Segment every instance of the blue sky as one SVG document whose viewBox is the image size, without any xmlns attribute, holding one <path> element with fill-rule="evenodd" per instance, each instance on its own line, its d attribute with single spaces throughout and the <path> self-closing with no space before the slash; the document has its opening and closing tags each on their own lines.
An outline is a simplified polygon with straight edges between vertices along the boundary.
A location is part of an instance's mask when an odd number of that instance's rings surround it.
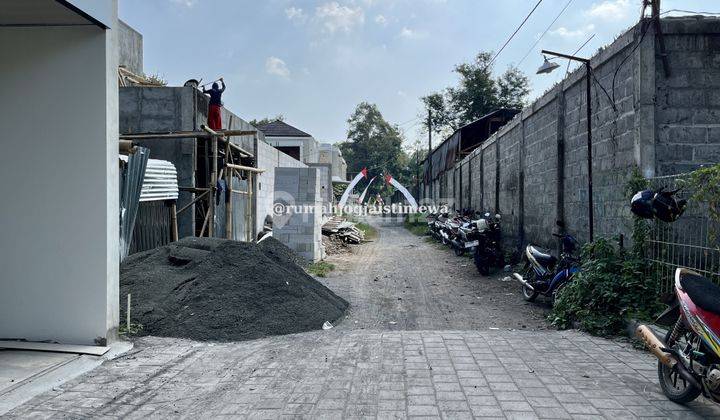
<svg viewBox="0 0 720 420">
<path fill-rule="evenodd" d="M 537 0 L 262 0 L 120 0 L 120 17 L 143 34 L 145 73 L 159 73 L 173 85 L 179 85 L 191 78 L 210 80 L 223 75 L 228 86 L 224 99 L 226 107 L 246 120 L 282 114 L 288 122 L 325 142 L 344 141 L 347 129 L 346 119 L 361 100 L 376 103 L 387 120 L 401 126 L 408 146 L 420 137 L 418 116 L 422 108 L 418 97 L 456 83 L 453 65 L 472 59 L 477 51 L 497 51 L 535 4 Z M 530 48 L 569 0 L 544 0 L 526 24 L 495 61 L 495 73 L 502 73 L 510 63 L 517 65 L 530 76 L 533 99 L 562 78 L 563 70 L 547 75 L 534 75 L 542 60 L 539 50 L 544 48 L 571 53 L 593 34 L 594 38 L 578 54 L 590 55 L 639 19 L 641 0 L 575 0 L 522 62 Z M 709 2 L 700 0 L 664 0 L 663 10 L 678 9 L 706 11 Z"/>
</svg>

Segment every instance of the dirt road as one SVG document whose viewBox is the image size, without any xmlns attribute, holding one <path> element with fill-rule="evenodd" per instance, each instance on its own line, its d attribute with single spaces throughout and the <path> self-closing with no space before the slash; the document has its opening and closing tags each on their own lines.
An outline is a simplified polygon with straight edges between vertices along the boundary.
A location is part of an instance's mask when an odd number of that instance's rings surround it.
<svg viewBox="0 0 720 420">
<path fill-rule="evenodd" d="M 488 277 L 479 275 L 470 257 L 456 257 L 448 248 L 412 234 L 399 224 L 377 217 L 369 219 L 370 224 L 378 227 L 378 236 L 373 242 L 354 248 L 355 253 L 331 256 L 328 260 L 338 267 L 324 281 L 326 285 L 352 303 L 348 317 L 340 324 L 341 328 L 357 329 L 418 330 L 459 330 L 520 329 L 536 330 L 548 328 L 545 319 L 549 307 L 542 303 L 528 303 L 523 300 L 519 286 L 514 282 L 501 280 L 509 274 L 501 271 Z"/>
</svg>

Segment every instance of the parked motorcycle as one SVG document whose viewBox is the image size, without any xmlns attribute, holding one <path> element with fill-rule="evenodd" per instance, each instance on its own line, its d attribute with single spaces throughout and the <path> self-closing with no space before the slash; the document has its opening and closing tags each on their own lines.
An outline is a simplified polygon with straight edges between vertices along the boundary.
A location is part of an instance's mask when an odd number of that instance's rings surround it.
<svg viewBox="0 0 720 420">
<path fill-rule="evenodd" d="M 671 327 L 663 339 L 658 338 L 648 326 L 640 325 L 636 331 L 636 335 L 643 340 L 649 349 L 658 359 L 658 377 L 663 392 L 671 401 L 682 404 L 692 401 L 702 394 L 720 403 L 720 287 L 694 271 L 684 268 L 678 268 L 675 273 L 675 295 L 673 303 L 657 320 L 657 324 Z"/>
<path fill-rule="evenodd" d="M 475 247 L 474 258 L 474 262 L 479 273 L 485 276 L 489 274 L 491 267 L 500 267 L 504 266 L 504 255 L 501 243 L 501 216 L 497 214 L 491 217 L 490 213 L 486 213 L 484 218 L 477 221 L 476 225 L 478 232 L 478 243 Z"/>
<path fill-rule="evenodd" d="M 476 247 L 479 243 L 479 236 L 478 223 L 482 224 L 482 219 L 474 219 L 481 213 L 468 209 L 461 210 L 461 217 L 459 218 L 460 224 L 450 239 L 450 244 L 457 256 L 462 256 L 468 250 L 474 253 Z"/>
<path fill-rule="evenodd" d="M 646 325 L 640 325 L 636 330 L 636 334 L 658 360 L 658 378 L 664 394 L 673 402 L 683 404 L 692 401 L 702 394 L 716 402 L 720 402 L 720 287 L 698 273 L 686 268 L 677 268 L 675 272 L 674 285 L 675 293 L 669 306 L 656 320 L 656 324 L 671 327 L 662 340 Z M 649 190 L 638 192 L 631 200 L 631 211 L 638 216 L 649 219 L 655 218 L 669 223 L 678 219 L 686 209 L 686 201 L 675 197 L 677 190 L 667 192 L 662 188 L 655 191 Z"/>
<path fill-rule="evenodd" d="M 579 260 L 573 255 L 578 245 L 577 240 L 570 235 L 562 235 L 553 233 L 553 235 L 561 240 L 561 251 L 559 260 L 549 252 L 532 245 L 528 245 L 525 250 L 525 256 L 526 262 L 523 274 L 513 273 L 513 277 L 521 284 L 523 297 L 527 301 L 532 302 L 540 295 L 550 297 L 554 300 L 558 293 L 573 277 L 579 270 Z"/>
</svg>

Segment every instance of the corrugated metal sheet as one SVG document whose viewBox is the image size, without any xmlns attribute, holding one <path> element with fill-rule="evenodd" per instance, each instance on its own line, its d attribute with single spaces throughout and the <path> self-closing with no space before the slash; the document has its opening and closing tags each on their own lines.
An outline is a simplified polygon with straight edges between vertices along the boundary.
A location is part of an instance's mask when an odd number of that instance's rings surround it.
<svg viewBox="0 0 720 420">
<path fill-rule="evenodd" d="M 168 202 L 160 201 L 150 201 L 139 204 L 138 212 L 134 228 L 134 232 L 130 249 L 130 254 L 156 248 L 167 244 L 171 242 L 171 213 L 173 210 Z"/>
<path fill-rule="evenodd" d="M 174 200 L 178 199 L 178 190 L 177 171 L 174 165 L 169 161 L 154 159 L 148 159 L 139 200 L 140 202 Z M 127 156 L 121 155 L 120 159 L 127 162 Z"/>
<path fill-rule="evenodd" d="M 171 162 L 163 160 L 149 159 L 146 170 L 140 197 L 140 202 L 153 201 L 177 200 L 178 196 L 178 189 L 177 172 L 175 167 Z"/>
<path fill-rule="evenodd" d="M 139 200 L 141 187 L 150 151 L 142 147 L 137 147 L 135 152 L 129 156 L 120 155 L 122 162 L 120 170 L 120 198 L 119 202 L 120 206 L 120 244 L 119 249 L 121 262 L 128 255 L 139 205 Z"/>
</svg>

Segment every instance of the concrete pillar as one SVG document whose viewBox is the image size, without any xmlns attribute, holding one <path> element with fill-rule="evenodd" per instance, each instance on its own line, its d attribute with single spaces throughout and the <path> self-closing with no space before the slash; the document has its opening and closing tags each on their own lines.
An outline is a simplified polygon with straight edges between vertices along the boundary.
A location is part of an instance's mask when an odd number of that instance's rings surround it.
<svg viewBox="0 0 720 420">
<path fill-rule="evenodd" d="M 655 145 L 655 94 L 656 90 L 655 53 L 654 28 L 649 28 L 641 44 L 632 54 L 631 60 L 633 64 L 634 94 L 635 101 L 634 106 L 636 114 L 634 121 L 634 137 L 635 145 L 634 150 L 635 162 L 645 177 L 654 177 L 656 170 Z M 641 23 L 634 28 L 634 43 L 640 38 L 643 27 Z"/>
</svg>

